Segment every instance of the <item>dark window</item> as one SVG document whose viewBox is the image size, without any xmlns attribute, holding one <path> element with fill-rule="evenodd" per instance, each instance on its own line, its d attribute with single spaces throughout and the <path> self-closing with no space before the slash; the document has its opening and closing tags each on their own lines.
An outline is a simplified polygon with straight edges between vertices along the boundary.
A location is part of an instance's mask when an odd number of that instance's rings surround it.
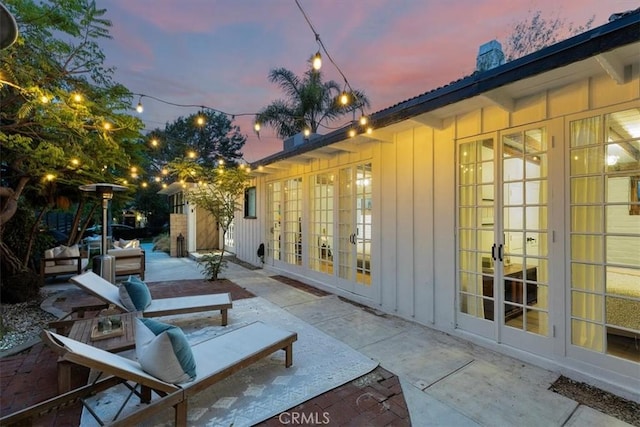
<svg viewBox="0 0 640 427">
<path fill-rule="evenodd" d="M 256 218 L 256 187 L 250 187 L 245 190 L 244 207 L 244 218 Z"/>
</svg>

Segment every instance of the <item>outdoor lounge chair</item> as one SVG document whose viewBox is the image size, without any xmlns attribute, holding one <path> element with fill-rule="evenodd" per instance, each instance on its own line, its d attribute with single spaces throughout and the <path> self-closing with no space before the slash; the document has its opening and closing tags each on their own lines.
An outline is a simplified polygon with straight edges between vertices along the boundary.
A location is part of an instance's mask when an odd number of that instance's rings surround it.
<svg viewBox="0 0 640 427">
<path fill-rule="evenodd" d="M 123 426 L 136 425 L 170 406 L 175 408 L 175 426 L 186 426 L 189 398 L 238 371 L 281 349 L 285 351 L 285 367 L 290 367 L 293 362 L 293 344 L 297 339 L 297 333 L 281 330 L 258 321 L 222 335 L 197 343 L 191 347 L 196 363 L 196 376 L 193 381 L 177 385 L 165 382 L 145 372 L 137 362 L 96 348 L 46 330 L 42 331 L 41 336 L 44 342 L 60 355 L 61 359 L 96 370 L 109 377 L 102 379 L 98 378 L 93 384 L 75 390 L 0 419 L 0 424 L 5 425 L 24 422 L 59 407 L 63 407 L 69 401 L 78 400 L 121 383 L 133 382 L 141 386 L 140 393 L 133 387 L 129 388 L 141 398 L 144 403 L 150 403 L 152 390 L 162 397 L 113 424 Z"/>
<path fill-rule="evenodd" d="M 228 309 L 232 309 L 231 293 L 219 293 L 217 294 L 205 294 L 194 296 L 189 296 L 158 299 L 152 299 L 151 304 L 146 308 L 142 312 L 143 317 L 155 317 L 209 311 L 220 310 L 222 318 L 222 326 L 226 326 L 228 322 Z M 119 287 L 91 271 L 82 274 L 74 276 L 70 280 L 82 288 L 106 303 L 111 304 L 123 312 L 129 311 L 123 304 L 120 298 L 119 291 Z"/>
</svg>

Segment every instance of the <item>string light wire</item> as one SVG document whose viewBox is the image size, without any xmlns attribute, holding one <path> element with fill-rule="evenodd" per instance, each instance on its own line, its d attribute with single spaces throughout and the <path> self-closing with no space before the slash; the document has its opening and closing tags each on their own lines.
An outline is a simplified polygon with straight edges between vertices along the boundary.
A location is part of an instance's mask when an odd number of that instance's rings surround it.
<svg viewBox="0 0 640 427">
<path fill-rule="evenodd" d="M 295 0 L 295 2 L 313 33 L 318 43 L 322 49 L 326 56 L 336 69 L 343 79 L 346 85 L 352 93 L 354 92 L 345 75 L 337 64 L 333 59 L 329 53 L 321 39 L 319 33 L 315 29 L 308 16 L 300 4 L 298 0 Z"/>
</svg>

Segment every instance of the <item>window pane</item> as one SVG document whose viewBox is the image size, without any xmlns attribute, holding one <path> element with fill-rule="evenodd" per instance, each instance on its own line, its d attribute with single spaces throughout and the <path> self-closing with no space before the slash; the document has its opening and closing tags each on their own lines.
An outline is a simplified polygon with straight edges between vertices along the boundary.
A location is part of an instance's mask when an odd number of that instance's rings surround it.
<svg viewBox="0 0 640 427">
<path fill-rule="evenodd" d="M 602 321 L 604 317 L 602 312 L 603 306 L 603 298 L 601 295 L 585 293 L 576 291 L 572 291 L 572 316 L 593 321 Z"/>
<path fill-rule="evenodd" d="M 598 265 L 572 263 L 571 268 L 571 274 L 572 280 L 571 284 L 572 288 L 598 292 L 602 292 L 604 288 L 603 273 L 604 270 L 602 266 Z"/>
<path fill-rule="evenodd" d="M 460 240 L 460 248 L 470 250 L 476 249 L 475 234 L 475 230 L 460 230 L 459 236 Z"/>
<path fill-rule="evenodd" d="M 577 147 L 596 144 L 600 142 L 600 137 L 601 117 L 591 117 L 593 118 L 588 118 L 571 122 L 571 147 Z"/>
<path fill-rule="evenodd" d="M 572 344 L 592 350 L 602 352 L 603 350 L 603 326 L 574 319 L 572 321 Z"/>
<path fill-rule="evenodd" d="M 572 150 L 571 155 L 571 175 L 592 174 L 601 173 L 603 170 L 603 159 L 604 159 L 602 147 L 599 146 L 593 147 Z"/>
<path fill-rule="evenodd" d="M 525 132 L 525 144 L 527 153 L 537 153 L 548 150 L 547 149 L 545 133 L 544 129 L 537 128 Z"/>
<path fill-rule="evenodd" d="M 530 155 L 525 158 L 525 171 L 527 178 L 543 178 L 547 177 L 548 170 L 547 161 L 547 154 L 537 154 L 535 155 Z"/>
<path fill-rule="evenodd" d="M 459 208 L 459 219 L 460 227 L 466 228 L 470 228 L 475 227 L 475 208 Z"/>
<path fill-rule="evenodd" d="M 460 191 L 459 198 L 460 196 L 460 206 L 471 206 L 475 205 L 475 187 L 471 186 L 462 186 L 459 191 Z"/>
<path fill-rule="evenodd" d="M 607 251 L 606 262 L 614 264 L 623 264 L 638 267 L 640 267 L 640 239 L 636 236 L 606 236 L 606 247 Z M 637 280 L 640 282 L 640 276 Z"/>
<path fill-rule="evenodd" d="M 469 143 L 461 144 L 459 150 L 459 163 L 462 165 L 468 164 L 472 164 L 476 162 L 476 142 L 471 142 Z"/>
<path fill-rule="evenodd" d="M 526 207 L 526 224 L 525 226 L 527 230 L 547 229 L 547 208 L 543 206 L 540 207 Z"/>
<path fill-rule="evenodd" d="M 572 260 L 578 261 L 597 262 L 603 262 L 604 258 L 603 251 L 603 240 L 602 236 L 584 235 L 576 234 L 571 236 L 571 248 Z"/>
<path fill-rule="evenodd" d="M 576 232 L 591 232 L 598 233 L 602 232 L 602 209 L 598 206 L 573 206 L 571 209 L 571 229 Z"/>
<path fill-rule="evenodd" d="M 547 204 L 547 180 L 541 180 L 539 181 L 527 181 L 525 184 L 525 204 Z"/>
<path fill-rule="evenodd" d="M 603 192 L 602 177 L 598 176 L 593 177 L 571 178 L 571 203 L 599 203 L 603 201 Z"/>
</svg>

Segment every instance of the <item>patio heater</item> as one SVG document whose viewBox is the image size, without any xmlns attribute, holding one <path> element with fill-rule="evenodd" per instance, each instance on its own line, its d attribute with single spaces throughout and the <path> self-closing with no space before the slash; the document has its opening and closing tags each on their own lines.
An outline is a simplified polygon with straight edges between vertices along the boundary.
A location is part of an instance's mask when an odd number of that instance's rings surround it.
<svg viewBox="0 0 640 427">
<path fill-rule="evenodd" d="M 109 202 L 113 197 L 114 191 L 125 191 L 127 187 L 114 184 L 102 183 L 83 185 L 79 187 L 81 191 L 94 192 L 102 199 L 102 228 L 101 251 L 100 255 L 93 257 L 92 262 L 92 271 L 115 285 L 115 258 L 107 254 L 108 249 L 107 244 L 108 212 Z"/>
</svg>

